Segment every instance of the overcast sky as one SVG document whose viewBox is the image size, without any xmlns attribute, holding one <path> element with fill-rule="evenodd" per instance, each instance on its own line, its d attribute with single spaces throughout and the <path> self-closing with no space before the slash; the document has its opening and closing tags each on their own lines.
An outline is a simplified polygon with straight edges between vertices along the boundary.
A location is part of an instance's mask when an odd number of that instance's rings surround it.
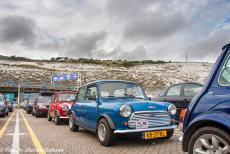
<svg viewBox="0 0 230 154">
<path fill-rule="evenodd" d="M 22 56 L 39 59 L 62 56 L 74 58 L 118 59 L 139 60 L 147 59 L 158 60 L 184 61 L 187 52 L 189 61 L 208 61 L 213 62 L 221 51 L 221 47 L 230 41 L 230 4 L 229 0 L 0 0 L 0 55 L 13 55 Z"/>
</svg>

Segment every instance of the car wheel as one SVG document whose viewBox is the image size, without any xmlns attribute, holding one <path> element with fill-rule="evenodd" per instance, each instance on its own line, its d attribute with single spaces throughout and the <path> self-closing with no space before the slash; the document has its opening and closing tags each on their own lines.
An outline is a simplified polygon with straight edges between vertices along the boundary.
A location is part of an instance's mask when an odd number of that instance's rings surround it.
<svg viewBox="0 0 230 154">
<path fill-rule="evenodd" d="M 3 112 L 5 113 L 1 116 L 6 117 L 6 112 Z"/>
<path fill-rule="evenodd" d="M 29 109 L 28 109 L 25 111 L 29 114 L 30 114 Z"/>
<path fill-rule="evenodd" d="M 99 141 L 101 145 L 106 146 L 111 146 L 113 144 L 115 136 L 113 131 L 110 127 L 108 123 L 105 119 L 101 119 L 98 124 L 97 129 L 97 136 Z"/>
<path fill-rule="evenodd" d="M 48 121 L 52 121 L 52 116 L 51 118 L 49 113 L 48 112 L 47 117 Z"/>
<path fill-rule="evenodd" d="M 36 113 L 36 110 L 34 114 L 37 119 L 39 116 L 37 112 Z"/>
<path fill-rule="evenodd" d="M 198 129 L 191 137 L 189 143 L 188 152 L 192 154 L 201 153 L 221 153 L 226 154 L 230 153 L 230 135 L 226 132 L 218 128 L 212 127 L 205 127 Z"/>
<path fill-rule="evenodd" d="M 35 116 L 34 111 L 32 111 L 32 116 Z"/>
<path fill-rule="evenodd" d="M 55 115 L 54 121 L 56 125 L 59 125 L 60 123 L 60 119 L 57 113 Z"/>
<path fill-rule="evenodd" d="M 75 119 L 73 114 L 70 114 L 69 119 L 69 127 L 72 132 L 75 132 L 79 130 L 79 125 L 78 127 L 75 123 Z"/>
</svg>

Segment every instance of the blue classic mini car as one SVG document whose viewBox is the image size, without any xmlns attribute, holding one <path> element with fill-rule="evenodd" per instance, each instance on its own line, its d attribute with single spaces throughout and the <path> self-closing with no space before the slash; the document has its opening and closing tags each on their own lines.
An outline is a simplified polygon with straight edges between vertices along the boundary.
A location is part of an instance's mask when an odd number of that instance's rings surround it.
<svg viewBox="0 0 230 154">
<path fill-rule="evenodd" d="M 112 144 L 114 140 L 115 135 L 120 134 L 136 134 L 144 139 L 169 138 L 173 135 L 174 129 L 177 127 L 174 120 L 177 108 L 172 104 L 165 102 L 151 102 L 147 97 L 141 86 L 136 83 L 125 81 L 115 80 L 111 81 L 105 80 L 103 81 L 98 81 L 82 86 L 79 90 L 78 94 L 77 99 L 68 113 L 69 115 L 69 126 L 71 131 L 78 131 L 80 126 L 88 130 L 97 133 L 98 139 L 103 146 L 108 146 Z"/>
<path fill-rule="evenodd" d="M 230 154 L 230 43 L 224 47 L 222 52 L 216 62 L 211 72 L 207 81 L 202 90 L 192 101 L 186 113 L 184 121 L 183 151 L 188 152 L 191 154 L 203 154 L 207 153 L 214 154 Z"/>
</svg>

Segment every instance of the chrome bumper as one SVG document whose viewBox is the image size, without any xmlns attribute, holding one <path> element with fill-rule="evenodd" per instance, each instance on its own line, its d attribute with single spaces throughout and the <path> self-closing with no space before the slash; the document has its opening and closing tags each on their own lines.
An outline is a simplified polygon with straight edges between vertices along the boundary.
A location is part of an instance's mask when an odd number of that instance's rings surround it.
<svg viewBox="0 0 230 154">
<path fill-rule="evenodd" d="M 177 125 L 170 125 L 172 126 L 157 127 L 153 128 L 141 129 L 134 129 L 120 130 L 115 130 L 114 133 L 117 134 L 131 133 L 144 132 L 153 131 L 160 130 L 164 130 L 173 129 L 177 128 Z"/>
</svg>

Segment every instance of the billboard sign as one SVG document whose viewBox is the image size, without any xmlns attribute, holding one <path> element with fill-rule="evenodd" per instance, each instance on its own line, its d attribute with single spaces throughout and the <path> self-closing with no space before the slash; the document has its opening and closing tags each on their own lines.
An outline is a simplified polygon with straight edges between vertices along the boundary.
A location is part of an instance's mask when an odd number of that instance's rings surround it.
<svg viewBox="0 0 230 154">
<path fill-rule="evenodd" d="M 80 75 L 78 74 L 64 74 L 60 75 L 57 75 L 52 77 L 52 81 L 55 82 L 65 81 L 69 80 L 73 81 L 76 80 L 80 80 Z"/>
</svg>

